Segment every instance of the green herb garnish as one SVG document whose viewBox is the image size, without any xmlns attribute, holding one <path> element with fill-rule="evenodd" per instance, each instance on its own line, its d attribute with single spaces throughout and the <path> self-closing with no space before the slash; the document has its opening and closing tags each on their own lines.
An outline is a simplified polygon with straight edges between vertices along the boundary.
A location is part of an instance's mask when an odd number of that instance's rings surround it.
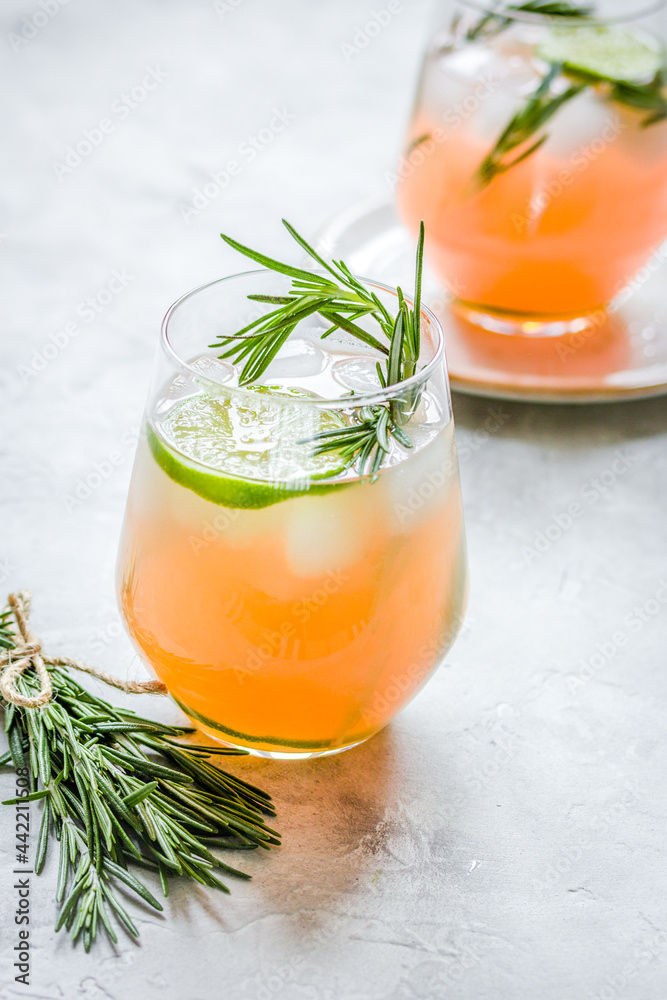
<svg viewBox="0 0 667 1000">
<path fill-rule="evenodd" d="M 543 133 L 539 138 L 513 158 L 510 155 L 530 141 L 564 104 L 571 100 L 584 89 L 585 84 L 574 84 L 557 94 L 552 91 L 553 84 L 561 78 L 561 66 L 554 66 L 522 109 L 514 116 L 501 134 L 491 152 L 485 157 L 477 171 L 477 180 L 483 186 L 488 185 L 493 179 L 526 159 L 539 149 L 548 140 L 548 133 Z"/>
<path fill-rule="evenodd" d="M 417 137 L 413 140 L 411 142 L 405 151 L 404 156 L 409 156 L 414 150 L 418 148 L 426 142 L 432 139 L 432 133 L 428 132 Z"/>
<path fill-rule="evenodd" d="M 467 32 L 465 37 L 467 41 L 472 41 L 482 38 L 488 38 L 498 34 L 503 31 L 513 23 L 513 16 L 507 16 L 504 12 L 518 12 L 533 13 L 556 18 L 566 18 L 571 19 L 591 17 L 594 11 L 594 7 L 590 5 L 582 5 L 571 3 L 566 0 L 551 2 L 547 0 L 527 0 L 524 4 L 507 5 L 497 12 L 486 14 L 474 25 Z"/>
<path fill-rule="evenodd" d="M 180 876 L 228 892 L 227 886 L 213 873 L 217 870 L 244 878 L 250 877 L 221 861 L 212 851 L 217 848 L 249 849 L 279 844 L 278 836 L 263 820 L 275 814 L 269 795 L 242 780 L 213 766 L 207 759 L 213 754 L 236 755 L 245 751 L 181 744 L 178 739 L 194 729 L 163 725 L 107 703 L 79 685 L 64 666 L 48 666 L 54 696 L 38 709 L 5 704 L 5 726 L 10 750 L 0 757 L 0 765 L 13 764 L 19 774 L 29 774 L 29 794 L 2 804 L 21 804 L 42 799 L 43 811 L 37 842 L 34 869 L 38 875 L 43 869 L 52 832 L 61 843 L 56 898 L 61 905 L 56 930 L 65 927 L 74 942 L 81 937 L 88 952 L 101 926 L 114 943 L 117 939 L 112 917 L 134 938 L 139 933 L 116 890 L 120 885 L 157 910 L 163 910 L 159 901 L 129 868 L 136 866 L 157 874 L 166 897 L 171 877 Z M 0 615 L 0 647 L 11 651 L 20 644 L 9 609 Z M 32 669 L 19 676 L 15 688 L 27 698 L 39 692 L 40 680 Z"/>
<path fill-rule="evenodd" d="M 609 96 L 610 100 L 634 109 L 649 112 L 641 124 L 645 128 L 667 119 L 667 77 L 662 69 L 650 83 L 643 85 L 639 85 L 628 82 L 615 82 Z"/>
<path fill-rule="evenodd" d="M 337 329 L 341 329 L 385 356 L 384 366 L 377 362 L 378 376 L 383 389 L 397 384 L 416 374 L 420 353 L 420 326 L 424 231 L 422 223 L 417 247 L 414 303 L 410 308 L 402 292 L 398 288 L 398 313 L 393 317 L 376 294 L 358 281 L 342 261 L 327 261 L 283 219 L 289 233 L 306 253 L 325 273 L 294 267 L 272 259 L 221 234 L 227 244 L 264 267 L 292 278 L 292 287 L 286 296 L 248 295 L 248 299 L 277 307 L 232 335 L 221 336 L 210 348 L 226 348 L 218 357 L 244 362 L 239 381 L 242 386 L 258 380 L 299 323 L 316 313 L 330 325 L 320 337 L 325 338 Z M 376 474 L 390 450 L 390 436 L 405 447 L 412 447 L 412 442 L 400 425 L 407 423 L 419 400 L 419 390 L 413 390 L 402 400 L 394 400 L 363 408 L 349 426 L 320 433 L 311 438 L 315 455 L 337 450 L 346 468 L 355 464 L 359 475 Z M 358 325 L 358 320 L 367 316 L 378 324 L 377 336 Z"/>
<path fill-rule="evenodd" d="M 525 105 L 515 114 L 477 170 L 476 181 L 481 188 L 487 185 L 496 177 L 531 156 L 546 142 L 550 134 L 543 128 L 562 106 L 586 89 L 595 88 L 603 99 L 648 113 L 641 125 L 646 127 L 667 119 L 667 81 L 662 56 L 641 38 L 619 28 L 593 24 L 555 30 L 536 53 L 551 66 L 549 70 Z M 590 6 L 568 14 L 585 20 L 595 12 Z M 555 15 L 542 4 L 542 9 L 532 8 L 535 13 Z M 488 15 L 497 20 L 500 15 Z M 507 26 L 504 22 L 497 30 Z M 505 18 L 508 25 L 512 18 Z"/>
</svg>

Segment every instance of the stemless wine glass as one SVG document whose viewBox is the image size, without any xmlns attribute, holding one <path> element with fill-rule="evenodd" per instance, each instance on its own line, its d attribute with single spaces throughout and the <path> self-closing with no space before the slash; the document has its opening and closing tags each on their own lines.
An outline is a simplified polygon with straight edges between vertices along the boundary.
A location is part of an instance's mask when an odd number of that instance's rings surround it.
<svg viewBox="0 0 667 1000">
<path fill-rule="evenodd" d="M 270 757 L 309 757 L 337 752 L 362 742 L 383 727 L 414 695 L 448 650 L 460 626 L 466 594 L 466 562 L 456 449 L 441 327 L 428 308 L 421 311 L 422 342 L 421 367 L 408 380 L 383 390 L 371 350 L 340 330 L 320 340 L 328 324 L 314 317 L 300 325 L 257 384 L 239 388 L 237 371 L 209 344 L 242 328 L 270 307 L 249 299 L 250 294 L 286 295 L 290 280 L 267 270 L 219 280 L 184 295 L 167 313 L 127 505 L 118 569 L 119 600 L 131 637 L 185 712 L 207 733 L 228 744 Z M 400 415 L 407 444 L 391 440 L 388 458 L 376 476 L 360 475 L 334 450 L 317 454 L 313 436 L 363 423 L 378 406 Z M 391 310 L 398 308 L 396 291 L 361 278 Z"/>
<path fill-rule="evenodd" d="M 665 3 L 645 0 L 602 0 L 598 2 L 500 3 L 447 0 L 439 5 L 438 28 L 427 50 L 403 160 L 399 168 L 398 207 L 403 219 L 413 231 L 425 220 L 428 261 L 455 298 L 455 307 L 474 323 L 498 332 L 543 336 L 585 330 L 643 266 L 667 234 L 667 74 L 664 44 L 667 28 Z"/>
</svg>

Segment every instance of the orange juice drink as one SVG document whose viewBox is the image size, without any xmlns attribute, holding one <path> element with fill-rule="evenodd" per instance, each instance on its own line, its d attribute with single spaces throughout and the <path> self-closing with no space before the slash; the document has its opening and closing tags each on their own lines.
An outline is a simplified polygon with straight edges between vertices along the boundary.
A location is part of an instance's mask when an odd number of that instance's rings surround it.
<svg viewBox="0 0 667 1000">
<path fill-rule="evenodd" d="M 420 404 L 405 425 L 413 447 L 393 445 L 389 460 L 373 481 L 341 466 L 335 451 L 314 457 L 307 439 L 340 425 L 382 390 L 373 375 L 375 360 L 352 346 L 306 336 L 293 339 L 259 385 L 240 389 L 235 368 L 206 355 L 178 364 L 178 371 L 159 381 L 150 404 L 132 478 L 119 561 L 120 602 L 132 638 L 180 706 L 206 732 L 230 744 L 271 756 L 309 756 L 335 752 L 364 740 L 383 727 L 422 685 L 453 642 L 463 614 L 466 574 L 462 511 L 449 394 L 435 339 L 430 374 L 424 374 Z M 426 320 L 426 336 L 436 337 L 435 320 Z"/>
<path fill-rule="evenodd" d="M 632 26 L 591 24 L 586 17 L 576 21 L 512 13 L 501 23 L 490 18 L 482 28 L 481 17 L 461 4 L 468 12 L 449 31 L 437 38 L 426 58 L 418 99 L 399 173 L 397 198 L 400 213 L 411 229 L 426 221 L 428 260 L 455 298 L 476 307 L 480 313 L 515 315 L 521 322 L 584 317 L 608 303 L 633 278 L 667 234 L 667 98 L 664 91 L 664 58 L 661 44 L 653 35 Z"/>
</svg>

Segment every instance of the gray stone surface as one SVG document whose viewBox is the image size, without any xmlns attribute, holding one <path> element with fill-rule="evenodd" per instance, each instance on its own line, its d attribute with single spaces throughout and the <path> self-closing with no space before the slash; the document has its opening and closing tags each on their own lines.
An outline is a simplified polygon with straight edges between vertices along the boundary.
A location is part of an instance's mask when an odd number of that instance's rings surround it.
<svg viewBox="0 0 667 1000">
<path fill-rule="evenodd" d="M 285 845 L 278 853 L 248 859 L 254 882 L 234 885 L 231 897 L 178 886 L 161 918 L 140 912 L 141 944 L 101 945 L 89 958 L 54 931 L 54 860 L 32 889 L 32 980 L 29 989 L 13 980 L 14 913 L 12 809 L 0 809 L 0 997 L 58 1000 L 386 1000 L 587 1000 L 617 997 L 663 1000 L 667 991 L 664 887 L 666 642 L 664 610 L 667 407 L 664 400 L 585 409 L 501 404 L 500 428 L 483 431 L 492 401 L 455 399 L 472 570 L 470 616 L 464 633 L 428 687 L 388 730 L 357 751 L 314 763 L 246 762 L 238 767 L 274 793 Z M 217 236 L 222 227 L 268 249 L 287 249 L 277 221 L 283 214 L 311 233 L 347 204 L 384 189 L 406 116 L 425 27 L 426 4 L 406 1 L 381 34 L 356 54 L 344 53 L 373 7 L 348 0 L 230 0 L 217 6 L 204 0 L 71 0 L 24 45 L 10 41 L 41 8 L 36 1 L 5 0 L 0 11 L 3 161 L 0 248 L 3 316 L 1 384 L 0 579 L 5 590 L 27 585 L 35 594 L 34 625 L 53 649 L 83 655 L 120 674 L 141 677 L 142 668 L 119 627 L 112 571 L 133 451 L 161 314 L 179 292 L 239 267 Z M 240 172 L 188 222 L 181 216 L 196 192 L 232 159 L 243 163 Z M 102 142 L 67 174 L 52 166 L 105 117 L 113 125 Z M 90 497 L 69 511 L 63 498 L 114 451 L 121 461 Z M 241 145 L 270 124 L 277 108 L 289 122 L 250 162 Z M 106 288 L 115 270 L 132 278 L 90 321 L 84 303 Z M 167 76 L 125 113 L 118 104 L 153 68 Z M 569 527 L 563 515 L 577 499 L 584 511 Z M 164 718 L 180 718 L 176 709 L 159 703 Z M 14 787 L 9 773 L 0 779 L 3 793 Z M 76 323 L 76 336 L 55 336 Z"/>
</svg>

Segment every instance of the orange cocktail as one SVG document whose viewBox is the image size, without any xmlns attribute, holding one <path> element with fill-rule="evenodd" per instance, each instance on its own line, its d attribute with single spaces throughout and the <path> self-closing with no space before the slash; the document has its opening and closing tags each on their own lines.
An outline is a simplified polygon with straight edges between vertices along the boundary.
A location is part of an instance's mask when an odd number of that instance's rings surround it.
<svg viewBox="0 0 667 1000">
<path fill-rule="evenodd" d="M 384 726 L 421 686 L 449 647 L 460 625 L 465 595 L 465 560 L 461 501 L 449 398 L 435 321 L 425 311 L 424 329 L 431 342 L 432 361 L 417 410 L 405 426 L 413 441 L 411 450 L 396 447 L 375 481 L 342 467 L 334 452 L 316 458 L 304 440 L 345 421 L 381 387 L 372 383 L 374 359 L 350 345 L 305 334 L 289 342 L 259 387 L 239 389 L 234 368 L 200 351 L 212 337 L 207 326 L 235 311 L 228 301 L 236 283 L 244 292 L 275 277 L 253 274 L 215 283 L 179 303 L 172 313 L 173 343 L 181 334 L 188 342 L 179 361 L 166 341 L 170 362 L 160 370 L 136 458 L 119 560 L 119 581 L 122 609 L 132 637 L 179 704 L 205 731 L 229 743 L 272 755 L 310 755 L 336 751 L 362 741 Z"/>
<path fill-rule="evenodd" d="M 549 332 L 550 321 L 585 317 L 609 302 L 636 274 L 667 234 L 667 102 L 664 90 L 664 56 L 655 34 L 627 22 L 608 25 L 593 21 L 593 15 L 576 19 L 506 11 L 505 18 L 484 17 L 477 4 L 460 4 L 461 16 L 437 38 L 427 54 L 418 100 L 399 174 L 398 205 L 404 219 L 412 229 L 425 219 L 429 262 L 456 298 L 474 307 L 478 314 L 516 319 L 519 332 Z M 556 322 L 552 332 L 564 331 Z M 646 28 L 656 27 L 649 17 Z"/>
</svg>

